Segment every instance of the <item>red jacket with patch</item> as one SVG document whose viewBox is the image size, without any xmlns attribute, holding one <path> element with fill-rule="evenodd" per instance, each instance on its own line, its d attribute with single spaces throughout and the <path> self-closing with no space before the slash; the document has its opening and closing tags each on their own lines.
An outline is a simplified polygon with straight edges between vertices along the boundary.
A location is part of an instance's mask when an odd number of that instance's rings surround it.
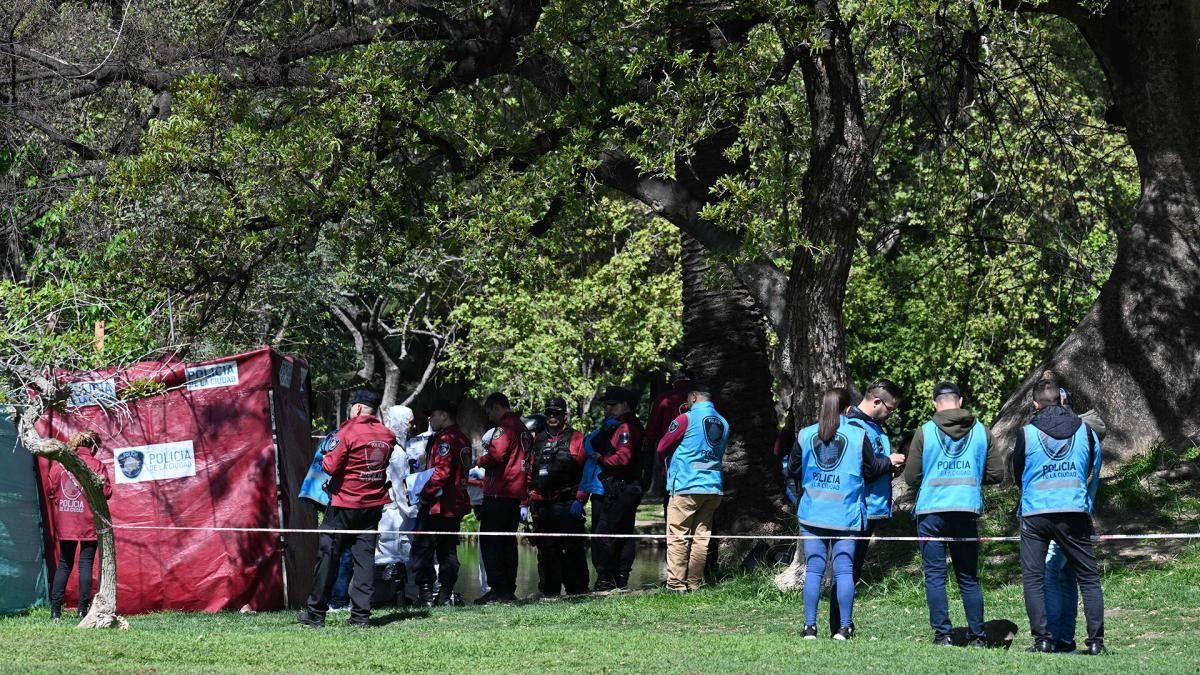
<svg viewBox="0 0 1200 675">
<path fill-rule="evenodd" d="M 426 452 L 428 467 L 434 471 L 420 493 L 421 501 L 431 503 L 428 515 L 449 518 L 463 518 L 470 510 L 470 501 L 467 491 L 467 470 L 471 464 L 472 444 L 457 425 L 448 425 L 435 434 L 430 440 Z"/>
<path fill-rule="evenodd" d="M 82 487 L 73 475 L 60 464 L 55 461 L 48 472 L 48 497 L 50 501 L 55 534 L 57 540 L 82 541 L 95 541 L 98 537 L 95 529 L 93 512 L 88 504 Z M 103 479 L 103 493 L 106 500 L 112 496 L 113 489 L 104 464 L 94 457 L 90 448 L 84 447 L 82 453 L 76 448 L 80 458 L 89 468 Z"/>
<path fill-rule="evenodd" d="M 604 475 L 626 480 L 640 480 L 640 475 L 636 452 L 643 446 L 644 429 L 641 423 L 634 412 L 627 412 L 619 418 L 620 422 L 609 438 L 609 444 L 613 452 L 600 456 L 598 460 L 603 470 Z"/>
<path fill-rule="evenodd" d="M 512 498 L 522 500 L 527 499 L 526 462 L 527 455 L 532 446 L 532 435 L 525 426 L 520 417 L 510 411 L 503 416 L 497 425 L 498 429 L 488 446 L 484 455 L 479 458 L 476 464 L 486 470 L 483 492 L 485 497 Z"/>
<path fill-rule="evenodd" d="M 393 433 L 377 418 L 371 415 L 361 415 L 345 421 L 334 434 L 335 438 L 327 449 L 322 462 L 322 469 L 331 476 L 327 487 L 331 496 L 330 505 L 335 507 L 359 509 L 385 505 L 391 502 L 386 471 L 396 439 Z"/>
<path fill-rule="evenodd" d="M 645 435 L 648 448 L 653 453 L 662 437 L 666 434 L 669 424 L 681 414 L 680 408 L 686 401 L 691 385 L 689 380 L 685 379 L 673 382 L 670 389 L 659 396 L 652 406 L 649 417 L 645 426 Z"/>
</svg>

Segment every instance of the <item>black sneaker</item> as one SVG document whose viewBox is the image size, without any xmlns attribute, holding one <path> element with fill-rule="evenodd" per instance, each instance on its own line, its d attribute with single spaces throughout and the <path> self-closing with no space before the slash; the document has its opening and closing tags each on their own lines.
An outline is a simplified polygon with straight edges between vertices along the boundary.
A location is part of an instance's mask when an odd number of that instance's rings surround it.
<svg viewBox="0 0 1200 675">
<path fill-rule="evenodd" d="M 347 621 L 347 626 L 355 628 L 365 629 L 370 627 L 369 620 L 365 619 L 361 620 L 351 619 Z"/>
<path fill-rule="evenodd" d="M 472 605 L 485 605 L 492 601 L 494 597 L 493 593 L 490 591 L 483 595 L 473 601 Z"/>
<path fill-rule="evenodd" d="M 325 628 L 325 622 L 323 617 L 318 618 L 312 614 L 306 609 L 303 609 L 298 612 L 296 620 L 302 625 L 311 628 Z"/>
<path fill-rule="evenodd" d="M 845 641 L 851 639 L 853 636 L 853 632 L 852 627 L 846 626 L 840 628 L 837 632 L 832 635 L 832 639 Z"/>
<path fill-rule="evenodd" d="M 984 638 L 977 636 L 970 639 L 967 644 L 967 648 L 986 648 L 987 644 Z"/>
<path fill-rule="evenodd" d="M 933 639 L 933 645 L 938 646 L 945 647 L 954 646 L 951 637 L 948 635 L 935 635 Z"/>
<path fill-rule="evenodd" d="M 1085 653 L 1089 655 L 1096 656 L 1105 655 L 1107 652 L 1103 640 L 1097 640 L 1093 641 L 1089 641 Z"/>
<path fill-rule="evenodd" d="M 1074 653 L 1077 649 L 1077 645 L 1074 640 L 1068 641 L 1059 640 L 1054 643 L 1054 652 L 1059 653 Z"/>
<path fill-rule="evenodd" d="M 1035 640 L 1033 644 L 1025 650 L 1028 652 L 1035 653 L 1052 653 L 1054 650 L 1053 646 L 1049 640 L 1041 638 Z"/>
<path fill-rule="evenodd" d="M 805 625 L 802 635 L 802 638 L 808 640 L 814 640 L 818 638 L 817 629 L 815 625 Z"/>
</svg>

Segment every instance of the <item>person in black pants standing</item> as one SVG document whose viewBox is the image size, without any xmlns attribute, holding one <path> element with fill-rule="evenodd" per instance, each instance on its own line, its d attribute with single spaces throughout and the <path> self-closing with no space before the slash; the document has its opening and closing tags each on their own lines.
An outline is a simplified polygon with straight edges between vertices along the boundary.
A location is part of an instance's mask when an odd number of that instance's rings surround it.
<svg viewBox="0 0 1200 675">
<path fill-rule="evenodd" d="M 484 403 L 484 411 L 488 418 L 496 427 L 485 453 L 477 459 L 476 466 L 486 470 L 483 487 L 483 501 L 478 512 L 481 532 L 515 533 L 519 528 L 521 504 L 527 499 L 526 461 L 532 444 L 532 436 L 519 416 L 511 410 L 508 398 L 502 393 L 497 392 L 488 396 Z M 480 605 L 492 602 L 511 602 L 515 600 L 518 557 L 516 536 L 480 536 L 480 554 L 491 590 L 473 602 Z"/>
<path fill-rule="evenodd" d="M 98 545 L 93 513 L 88 503 L 82 487 L 76 479 L 62 464 L 54 463 L 47 475 L 47 496 L 51 504 L 52 521 L 59 554 L 51 589 L 51 617 L 56 622 L 60 620 L 67 582 L 78 551 L 78 601 L 77 614 L 82 619 L 88 612 L 92 595 L 93 567 Z M 100 447 L 99 437 L 94 431 L 75 433 L 68 444 L 91 471 L 101 477 L 103 484 L 102 493 L 106 499 L 111 498 L 113 489 L 104 466 L 95 456 Z"/>
<path fill-rule="evenodd" d="M 1021 505 L 1020 551 L 1024 598 L 1034 642 L 1029 652 L 1054 652 L 1054 644 L 1047 625 L 1045 587 L 1045 560 L 1051 540 L 1060 547 L 1075 573 L 1083 601 L 1087 629 L 1086 652 L 1092 656 L 1104 653 L 1104 608 L 1102 588 L 1092 540 L 1094 531 L 1090 513 L 1094 496 L 1088 488 L 1090 481 L 1101 469 L 1101 445 L 1095 434 L 1079 417 L 1062 406 L 1058 383 L 1043 378 L 1033 386 L 1034 418 L 1019 432 L 1013 454 L 1014 474 L 1022 486 Z"/>
<path fill-rule="evenodd" d="M 316 628 L 324 627 L 329 598 L 336 579 L 342 551 L 350 546 L 353 560 L 353 573 L 349 592 L 351 607 L 350 626 L 368 627 L 374 584 L 374 555 L 378 537 L 376 533 L 384 505 L 391 502 L 386 472 L 397 437 L 374 415 L 383 398 L 377 391 L 363 389 L 352 397 L 348 419 L 335 433 L 335 438 L 327 445 L 321 468 L 330 475 L 327 489 L 330 495 L 330 504 L 319 529 L 335 531 L 360 530 L 361 534 L 321 534 L 313 585 L 305 607 L 297 615 L 298 624 Z"/>
<path fill-rule="evenodd" d="M 535 437 L 529 464 L 530 505 L 534 531 L 540 534 L 566 533 L 584 534 L 584 521 L 581 504 L 575 500 L 586 458 L 583 446 L 583 434 L 570 427 L 566 400 L 554 396 L 547 403 L 544 412 L 548 427 Z M 587 592 L 588 572 L 584 539 L 580 537 L 549 537 L 535 538 L 538 551 L 539 592 L 545 597 L 557 597 L 564 589 L 568 595 Z"/>
<path fill-rule="evenodd" d="M 411 556 L 419 592 L 419 604 L 424 607 L 452 604 L 460 566 L 457 555 L 458 535 L 462 518 L 471 510 L 467 489 L 467 468 L 471 463 L 471 442 L 455 423 L 456 405 L 444 400 L 434 401 L 429 411 L 430 426 L 437 434 L 430 440 L 426 453 L 432 474 L 421 491 L 417 529 L 424 532 L 437 532 L 446 534 L 420 534 L 414 536 Z M 435 580 L 438 584 L 436 600 L 434 596 Z"/>
<path fill-rule="evenodd" d="M 636 510 L 641 503 L 642 495 L 638 454 L 643 444 L 644 429 L 634 410 L 636 395 L 623 387 L 607 387 L 604 397 L 604 406 L 608 422 L 590 436 L 592 440 L 591 460 L 600 467 L 600 480 L 605 493 L 592 495 L 592 533 L 597 534 L 635 534 Z M 638 544 L 635 539 L 599 537 L 592 542 L 592 558 L 597 574 L 594 590 L 600 592 L 627 587 Z"/>
</svg>

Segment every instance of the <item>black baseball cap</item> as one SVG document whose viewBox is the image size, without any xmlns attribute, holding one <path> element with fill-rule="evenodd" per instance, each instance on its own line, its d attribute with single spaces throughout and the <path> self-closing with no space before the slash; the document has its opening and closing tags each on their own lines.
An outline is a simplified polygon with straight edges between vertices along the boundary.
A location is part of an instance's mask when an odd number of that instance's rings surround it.
<svg viewBox="0 0 1200 675">
<path fill-rule="evenodd" d="M 567 412 L 569 409 L 564 398 L 560 397 L 552 397 L 547 400 L 544 408 L 544 412 L 548 413 L 552 411 Z"/>
<path fill-rule="evenodd" d="M 606 403 L 613 402 L 624 402 L 632 406 L 636 403 L 636 398 L 633 392 L 625 388 L 617 386 L 610 386 L 605 389 L 604 395 L 599 399 Z"/>
<path fill-rule="evenodd" d="M 425 412 L 426 416 L 430 415 L 435 411 L 442 411 L 446 412 L 452 417 L 456 415 L 457 409 L 456 405 L 445 399 L 435 399 L 428 407 Z"/>
<path fill-rule="evenodd" d="M 962 399 L 962 393 L 958 386 L 949 382 L 940 382 L 934 387 L 932 396 L 934 399 L 946 395 L 952 395 Z"/>
<path fill-rule="evenodd" d="M 357 389 L 350 399 L 350 405 L 362 404 L 373 409 L 378 409 L 382 402 L 382 394 L 378 390 L 367 388 Z"/>
</svg>

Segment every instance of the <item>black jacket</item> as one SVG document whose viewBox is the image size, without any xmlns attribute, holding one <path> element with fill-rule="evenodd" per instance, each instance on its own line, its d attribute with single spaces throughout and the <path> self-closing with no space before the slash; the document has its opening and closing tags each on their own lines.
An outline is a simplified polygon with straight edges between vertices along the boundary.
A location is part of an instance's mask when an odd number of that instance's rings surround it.
<svg viewBox="0 0 1200 675">
<path fill-rule="evenodd" d="M 1036 412 L 1030 423 L 1049 436 L 1056 439 L 1065 439 L 1071 437 L 1083 423 L 1081 417 L 1061 406 L 1055 405 L 1046 407 Z M 1013 479 L 1019 486 L 1024 472 L 1026 456 L 1025 434 L 1019 430 L 1012 456 Z M 1087 434 L 1089 454 L 1088 466 L 1093 466 L 1095 458 L 1094 454 L 1097 450 L 1095 432 Z"/>
</svg>

